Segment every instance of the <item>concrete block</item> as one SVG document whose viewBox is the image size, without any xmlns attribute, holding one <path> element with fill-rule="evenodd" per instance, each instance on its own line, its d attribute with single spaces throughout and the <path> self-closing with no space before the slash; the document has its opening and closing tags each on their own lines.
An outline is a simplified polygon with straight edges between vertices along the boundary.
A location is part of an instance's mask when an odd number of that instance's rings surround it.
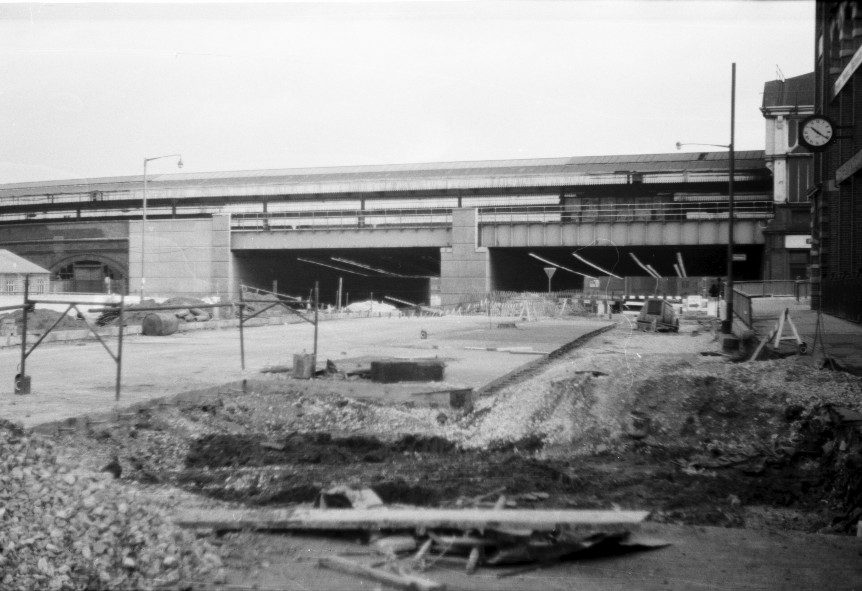
<svg viewBox="0 0 862 591">
<path fill-rule="evenodd" d="M 739 350 L 740 344 L 740 339 L 734 335 L 730 334 L 721 334 L 720 338 L 722 346 L 722 351 L 727 352 L 735 352 Z"/>
<path fill-rule="evenodd" d="M 435 359 L 433 360 L 420 360 L 416 361 L 396 360 L 372 361 L 371 366 L 371 381 L 379 383 L 392 383 L 406 381 L 443 381 L 445 362 Z"/>
<path fill-rule="evenodd" d="M 316 359 L 314 355 L 306 354 L 294 354 L 293 359 L 293 368 L 292 377 L 299 379 L 311 379 L 314 375 L 316 367 Z"/>
<path fill-rule="evenodd" d="M 463 389 L 459 390 L 454 390 L 450 392 L 450 407 L 464 410 L 466 412 L 471 412 L 473 408 L 474 398 L 472 389 Z"/>
</svg>

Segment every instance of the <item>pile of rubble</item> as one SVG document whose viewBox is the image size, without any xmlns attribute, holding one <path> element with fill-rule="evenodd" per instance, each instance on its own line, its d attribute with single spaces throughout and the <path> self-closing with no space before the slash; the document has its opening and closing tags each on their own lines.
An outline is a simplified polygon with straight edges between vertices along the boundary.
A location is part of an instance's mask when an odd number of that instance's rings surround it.
<svg viewBox="0 0 862 591">
<path fill-rule="evenodd" d="M 169 506 L 159 506 L 136 489 L 116 483 L 111 472 L 96 473 L 80 469 L 72 459 L 64 458 L 52 441 L 25 432 L 9 424 L 0 424 L 0 588 L 20 591 L 82 589 L 150 589 L 180 584 L 184 581 L 206 578 L 216 581 L 224 577 L 219 551 L 204 539 L 198 539 L 195 534 L 175 528 L 168 515 Z"/>
</svg>

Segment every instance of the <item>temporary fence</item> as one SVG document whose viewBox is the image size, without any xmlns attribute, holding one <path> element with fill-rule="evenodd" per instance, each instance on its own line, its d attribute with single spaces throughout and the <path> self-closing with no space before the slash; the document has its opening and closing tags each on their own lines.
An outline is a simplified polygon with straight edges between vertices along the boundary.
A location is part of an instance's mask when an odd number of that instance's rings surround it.
<svg viewBox="0 0 862 591">
<path fill-rule="evenodd" d="M 734 288 L 732 296 L 733 306 L 733 314 L 741 320 L 745 325 L 747 327 L 751 328 L 753 324 L 753 313 L 752 296 L 745 293 Z"/>
<path fill-rule="evenodd" d="M 803 299 L 808 297 L 810 293 L 810 282 L 797 280 L 764 280 L 762 281 L 738 281 L 734 282 L 734 289 L 749 296 L 770 297 L 794 297 L 798 300 Z"/>
<path fill-rule="evenodd" d="M 734 316 L 743 322 L 750 329 L 756 319 L 779 317 L 787 307 L 787 300 L 778 298 L 796 298 L 797 305 L 805 305 L 810 296 L 810 281 L 780 280 L 765 280 L 763 281 L 751 281 L 735 282 L 733 292 L 733 306 Z"/>
<path fill-rule="evenodd" d="M 313 353 L 313 359 L 317 359 L 319 312 L 319 284 L 315 282 L 312 307 L 313 315 L 313 320 L 307 318 L 300 312 L 292 308 L 289 304 L 300 302 L 299 298 L 255 288 L 251 288 L 257 294 L 269 296 L 276 298 L 271 303 L 265 304 L 263 308 L 255 311 L 247 316 L 244 311 L 247 306 L 245 295 L 249 288 L 243 285 L 240 286 L 239 322 L 241 349 L 241 368 L 245 370 L 244 324 L 248 321 L 278 306 L 291 313 L 314 326 Z"/>
<path fill-rule="evenodd" d="M 247 305 L 242 299 L 239 303 L 194 304 L 160 305 L 137 305 L 132 308 L 127 307 L 125 296 L 121 296 L 119 303 L 109 303 L 84 299 L 68 300 L 58 300 L 46 298 L 32 298 L 29 291 L 29 277 L 25 277 L 23 304 L 0 307 L 0 311 L 22 310 L 21 354 L 19 370 L 15 378 L 15 394 L 29 394 L 31 390 L 31 377 L 26 374 L 26 361 L 35 350 L 58 326 L 70 312 L 75 312 L 98 341 L 105 349 L 116 365 L 115 401 L 119 401 L 121 396 L 123 356 L 124 330 L 128 313 L 162 312 L 192 308 L 200 309 L 239 308 L 239 323 L 241 367 L 245 370 L 245 358 L 244 325 L 271 307 L 282 305 L 296 314 L 301 315 L 287 306 L 283 300 L 279 299 L 263 309 L 248 316 L 243 312 Z M 87 318 L 80 306 L 99 306 L 101 310 L 116 312 L 118 329 L 116 351 L 111 348 L 103 337 Z M 65 305 L 66 309 L 47 330 L 42 333 L 37 340 L 28 347 L 28 320 L 38 304 L 49 305 Z M 317 314 L 318 288 L 315 284 L 314 297 L 314 320 L 303 319 L 315 325 L 314 338 L 315 358 L 317 347 Z"/>
<path fill-rule="evenodd" d="M 668 299 L 673 299 L 696 295 L 707 296 L 715 281 L 715 277 L 703 276 L 681 277 L 664 277 L 658 278 L 643 276 L 635 276 L 617 277 L 604 276 L 585 281 L 585 294 L 592 297 L 604 297 L 614 299 L 630 299 L 640 297 L 656 297 Z"/>
</svg>

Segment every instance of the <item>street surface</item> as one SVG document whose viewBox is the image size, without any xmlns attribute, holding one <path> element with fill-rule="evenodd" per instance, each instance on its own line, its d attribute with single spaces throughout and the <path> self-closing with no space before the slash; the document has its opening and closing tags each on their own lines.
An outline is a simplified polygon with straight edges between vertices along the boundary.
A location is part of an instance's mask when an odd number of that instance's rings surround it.
<svg viewBox="0 0 862 591">
<path fill-rule="evenodd" d="M 115 400 L 117 366 L 97 340 L 41 344 L 26 359 L 26 373 L 32 378 L 31 395 L 13 395 L 14 378 L 20 367 L 20 348 L 0 349 L 0 418 L 22 423 L 26 427 L 109 410 L 142 401 L 229 384 L 247 378 L 262 378 L 261 369 L 274 366 L 291 367 L 294 354 L 314 351 L 314 326 L 305 323 L 245 328 L 246 371 L 241 370 L 239 329 L 235 328 L 219 330 L 199 330 L 164 336 L 134 336 L 123 339 L 122 387 L 119 405 Z M 609 323 L 586 319 L 550 320 L 518 323 L 516 328 L 496 328 L 501 319 L 455 316 L 440 318 L 383 318 L 320 322 L 318 337 L 318 367 L 323 368 L 328 358 L 337 364 L 370 357 L 420 359 L 440 357 L 447 363 L 443 382 L 431 385 L 431 390 L 464 387 L 478 388 L 535 359 L 537 355 L 480 350 L 484 348 L 519 347 L 547 353 Z M 400 390 L 395 386 L 375 386 L 367 390 L 382 393 Z M 430 384 L 421 384 L 401 390 L 428 391 Z M 108 344 L 116 352 L 117 339 L 109 339 Z"/>
</svg>

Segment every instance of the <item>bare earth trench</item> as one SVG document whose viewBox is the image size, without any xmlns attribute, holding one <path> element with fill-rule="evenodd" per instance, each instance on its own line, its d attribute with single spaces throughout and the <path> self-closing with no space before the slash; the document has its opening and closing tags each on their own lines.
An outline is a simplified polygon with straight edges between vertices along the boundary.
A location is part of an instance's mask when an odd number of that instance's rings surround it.
<svg viewBox="0 0 862 591">
<path fill-rule="evenodd" d="M 484 350 L 473 365 L 460 363 L 444 383 L 379 385 L 337 374 L 312 381 L 295 380 L 283 373 L 259 373 L 279 361 L 264 349 L 252 349 L 256 366 L 243 374 L 247 388 L 230 388 L 198 400 L 166 402 L 51 438 L 64 463 L 75 474 L 97 471 L 116 455 L 124 470 L 120 480 L 99 485 L 173 516 L 200 507 L 278 507 L 310 502 L 321 489 L 340 484 L 373 488 L 386 503 L 450 507 L 458 500 L 500 490 L 520 508 L 643 509 L 652 513 L 642 530 L 671 542 L 670 547 L 649 552 L 578 560 L 510 578 L 497 577 L 502 569 L 483 568 L 471 576 L 453 564 L 434 568 L 425 575 L 454 589 L 857 589 L 862 588 L 862 538 L 855 538 L 855 524 L 862 515 L 859 434 L 830 423 L 829 405 L 860 411 L 862 379 L 845 374 L 815 369 L 810 359 L 795 357 L 743 364 L 700 353 L 719 351 L 708 325 L 684 320 L 679 334 L 639 333 L 621 316 L 613 328 L 481 397 L 471 413 L 448 407 L 448 396 L 428 392 L 471 384 L 472 376 L 508 353 Z M 377 584 L 317 568 L 317 558 L 333 554 L 373 554 L 360 535 L 198 532 L 206 553 L 220 558 L 195 561 L 178 581 L 153 576 L 147 584 L 236 589 L 321 589 L 376 588 Z M 446 356 L 445 345 L 434 340 L 433 320 L 427 320 L 430 338 L 410 344 L 417 357 Z M 343 370 L 361 366 L 372 352 L 347 356 L 330 341 L 326 353 Z M 505 339 L 490 324 L 485 331 L 472 327 L 461 336 L 473 345 Z M 129 572 L 125 578 L 105 575 L 104 588 L 133 588 Z M 530 345 L 540 351 L 543 344 L 534 338 Z"/>
</svg>

